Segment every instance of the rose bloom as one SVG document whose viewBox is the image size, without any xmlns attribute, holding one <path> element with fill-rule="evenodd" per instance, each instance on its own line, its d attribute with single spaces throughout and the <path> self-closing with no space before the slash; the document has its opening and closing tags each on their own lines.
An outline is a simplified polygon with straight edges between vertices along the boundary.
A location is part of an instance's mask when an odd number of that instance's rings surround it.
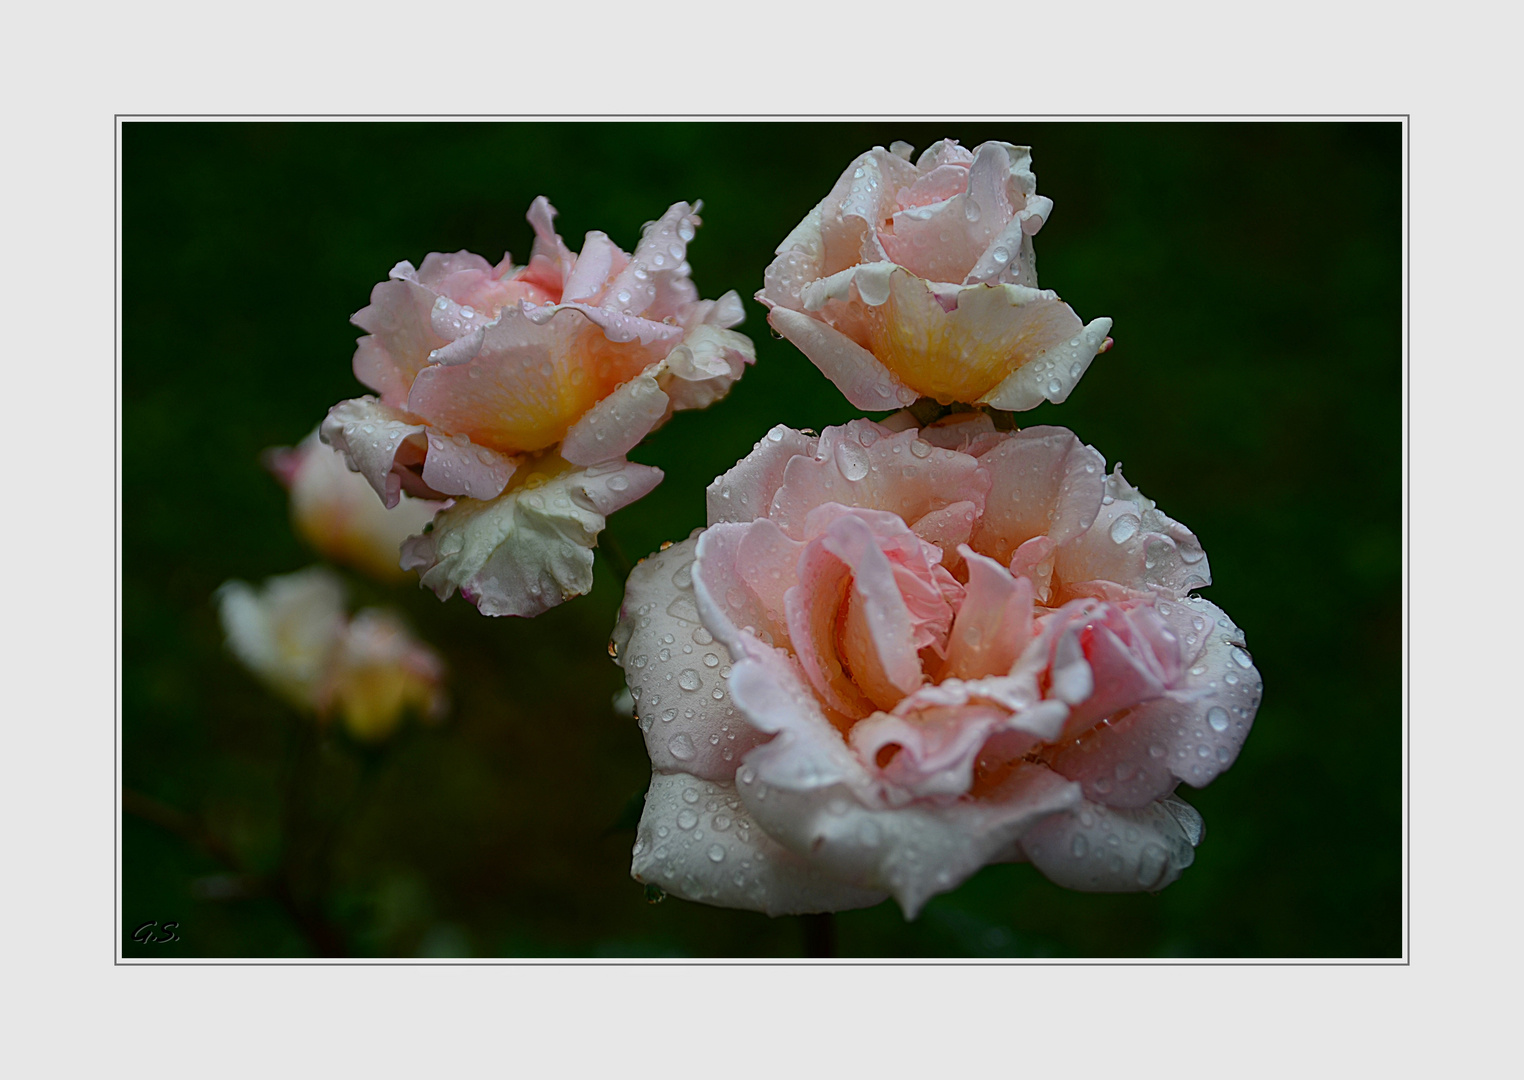
<svg viewBox="0 0 1524 1080">
<path fill-rule="evenodd" d="M 400 564 L 400 548 L 405 539 L 422 531 L 446 503 L 403 494 L 397 504 L 389 509 L 379 501 L 367 480 L 347 467 L 342 454 L 320 442 L 316 429 L 295 448 L 279 447 L 266 451 L 263 461 L 289 491 L 292 526 L 300 537 L 324 557 L 352 567 L 382 581 L 400 580 L 407 576 Z"/>
<path fill-rule="evenodd" d="M 893 894 L 908 917 L 989 862 L 1028 860 L 1061 886 L 1098 891 L 1160 890 L 1189 865 L 1202 833 L 1200 816 L 1173 793 L 1181 781 L 1200 787 L 1232 764 L 1260 703 L 1261 683 L 1238 628 L 1212 603 L 1193 594 L 1211 581 L 1202 545 L 1066 429 L 1048 426 L 1001 433 L 984 414 L 959 414 L 919 431 L 903 412 L 882 424 L 860 419 L 815 436 L 779 426 L 708 490 L 709 527 L 643 561 L 630 576 L 613 644 L 628 681 L 654 771 L 633 853 L 633 876 L 687 899 L 778 914 L 865 907 Z"/>
<path fill-rule="evenodd" d="M 730 329 L 743 319 L 741 302 L 733 291 L 714 301 L 699 300 L 685 252 L 699 222 L 697 207 L 679 202 L 646 228 L 634 254 L 625 254 L 603 232 L 588 232 L 580 253 L 572 253 L 551 225 L 555 211 L 542 196 L 527 214 L 536 236 L 528 264 L 515 268 L 507 255 L 495 266 L 468 252 L 428 255 L 419 268 L 400 262 L 353 319 L 364 331 L 353 361 L 356 377 L 378 394 L 340 403 L 331 410 L 320 431 L 392 507 L 404 492 L 426 499 L 457 498 L 447 515 L 408 547 L 406 565 L 443 599 L 459 588 L 486 614 L 533 615 L 591 588 L 592 546 L 608 514 L 642 496 L 661 480 L 660 470 L 626 461 L 625 454 L 677 409 L 702 408 L 723 396 L 755 355 L 750 340 Z"/>
<path fill-rule="evenodd" d="M 442 688 L 445 667 L 436 653 L 413 637 L 395 613 L 380 609 L 363 609 L 352 618 L 346 615 L 344 585 L 330 570 L 316 568 L 271 578 L 258 588 L 239 581 L 226 582 L 215 596 L 229 648 L 245 667 L 286 702 L 325 721 L 338 718 L 355 738 L 371 741 L 387 737 L 410 710 L 428 721 L 441 719 L 449 706 Z"/>
<path fill-rule="evenodd" d="M 781 243 L 756 298 L 770 309 L 768 323 L 796 346 L 860 409 L 894 409 L 927 395 L 942 403 L 983 403 L 1002 410 L 1028 410 L 1044 401 L 1063 402 L 1098 352 L 1109 346 L 1109 318 L 1085 324 L 1052 291 L 1038 290 L 1032 239 L 1052 211 L 1052 200 L 1037 195 L 1029 148 L 988 141 L 971 152 L 950 139 L 932 145 L 912 164 L 907 143 L 871 150 L 852 161 L 830 192 Z"/>
</svg>

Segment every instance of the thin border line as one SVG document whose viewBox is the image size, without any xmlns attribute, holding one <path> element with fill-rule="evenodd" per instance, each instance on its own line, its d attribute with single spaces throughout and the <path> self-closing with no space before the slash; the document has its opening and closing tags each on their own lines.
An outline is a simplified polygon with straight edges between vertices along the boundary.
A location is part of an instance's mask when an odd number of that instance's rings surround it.
<svg viewBox="0 0 1524 1080">
<path fill-rule="evenodd" d="M 1411 709 L 1411 560 L 1410 556 L 1411 324 L 1411 114 L 1272 113 L 1188 114 L 868 114 L 791 117 L 774 114 L 594 114 L 568 117 L 564 114 L 283 114 L 279 113 L 113 114 L 114 121 L 113 249 L 116 279 L 113 294 L 115 368 L 113 372 L 116 494 L 113 517 L 116 540 L 116 638 L 113 665 L 116 696 L 114 746 L 115 917 L 113 966 L 144 967 L 353 967 L 799 967 L 1100 967 L 1411 967 L 1411 756 L 1409 752 Z M 670 961 L 565 958 L 557 960 L 474 959 L 469 961 L 416 959 L 332 960 L 322 958 L 259 960 L 125 958 L 122 951 L 121 737 L 123 705 L 121 678 L 123 552 L 121 532 L 122 480 L 121 408 L 122 334 L 120 300 L 123 275 L 121 256 L 122 178 L 121 155 L 124 121 L 157 119 L 196 120 L 219 118 L 325 120 L 383 119 L 421 121 L 445 119 L 594 121 L 639 119 L 654 122 L 729 119 L 769 119 L 799 123 L 892 120 L 964 120 L 1191 119 L 1218 122 L 1239 119 L 1315 119 L 1365 121 L 1397 120 L 1402 126 L 1403 178 L 1403 344 L 1402 348 L 1403 594 L 1403 881 L 1404 956 L 1390 959 L 1198 960 L 1138 960 L 1122 959 L 1026 960 L 1010 958 L 979 960 L 888 958 L 876 961 L 853 959 L 800 960 L 676 959 Z"/>
</svg>

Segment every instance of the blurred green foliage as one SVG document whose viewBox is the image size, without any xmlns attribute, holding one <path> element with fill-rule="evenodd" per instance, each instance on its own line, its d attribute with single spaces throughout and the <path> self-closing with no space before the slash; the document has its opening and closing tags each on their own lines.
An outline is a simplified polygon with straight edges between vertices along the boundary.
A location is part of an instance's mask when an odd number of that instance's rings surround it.
<svg viewBox="0 0 1524 1080">
<path fill-rule="evenodd" d="M 453 717 L 369 752 L 313 727 L 267 695 L 224 651 L 210 595 L 228 577 L 256 580 L 315 562 L 289 530 L 284 493 L 257 463 L 263 447 L 297 442 L 335 402 L 361 391 L 348 366 L 358 331 L 346 322 L 394 263 L 436 250 L 528 257 L 530 200 L 548 194 L 570 245 L 600 228 L 626 248 L 673 200 L 703 198 L 705 222 L 690 255 L 701 294 L 741 293 L 759 360 L 722 404 L 678 416 L 631 455 L 667 471 L 655 493 L 612 517 L 610 535 L 634 558 L 703 524 L 704 487 L 776 423 L 819 428 L 857 414 L 801 354 L 769 334 L 753 295 L 775 247 L 859 151 L 897 139 L 1026 142 L 1055 213 L 1037 240 L 1040 276 L 1086 319 L 1111 315 L 1116 347 L 1097 361 L 1068 403 L 1024 415 L 1023 421 L 1070 426 L 1204 541 L 1217 583 L 1206 592 L 1243 627 L 1267 687 L 1263 706 L 1237 765 L 1206 790 L 1181 789 L 1208 823 L 1195 865 L 1161 895 L 1083 895 L 1053 887 L 1028 865 L 989 867 L 907 924 L 892 903 L 836 916 L 841 956 L 1391 957 L 1401 952 L 1401 138 L 1398 124 L 698 123 L 130 123 L 122 138 L 123 781 L 133 804 L 122 820 L 123 952 L 138 956 L 801 956 L 804 924 L 669 900 L 653 906 L 628 874 L 632 803 L 650 773 L 637 728 L 609 707 L 623 680 L 604 652 L 621 586 L 602 560 L 594 592 L 533 621 L 482 618 L 467 603 L 351 578 L 357 600 L 396 605 L 450 661 Z M 178 921 L 178 942 L 144 945 L 129 937 L 147 921 Z"/>
</svg>

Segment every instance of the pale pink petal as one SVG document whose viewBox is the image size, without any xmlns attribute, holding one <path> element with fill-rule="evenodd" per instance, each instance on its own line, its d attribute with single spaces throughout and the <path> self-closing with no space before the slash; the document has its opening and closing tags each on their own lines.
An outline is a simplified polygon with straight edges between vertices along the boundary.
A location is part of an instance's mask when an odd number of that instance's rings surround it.
<svg viewBox="0 0 1524 1080">
<path fill-rule="evenodd" d="M 351 467 L 364 476 L 388 508 L 396 507 L 404 489 L 423 498 L 443 498 L 442 494 L 428 489 L 417 474 L 427 453 L 426 426 L 404 411 L 390 407 L 369 396 L 340 402 L 330 410 L 320 427 L 320 438 L 343 454 Z"/>
<path fill-rule="evenodd" d="M 1190 530 L 1156 509 L 1156 504 L 1123 479 L 1120 464 L 1106 477 L 1102 505 L 1090 527 L 1060 546 L 1055 563 L 1056 574 L 1064 583 L 1110 582 L 1134 590 L 1149 590 L 1177 598 L 1211 583 L 1209 564 L 1200 543 Z"/>
<path fill-rule="evenodd" d="M 931 185 L 936 177 L 962 171 L 967 185 L 927 206 L 921 200 L 931 190 L 912 196 L 913 202 L 901 195 L 901 203 L 910 207 L 894 214 L 889 228 L 880 231 L 879 240 L 890 259 L 926 280 L 954 283 L 963 283 L 985 250 L 1015 214 L 1005 187 L 1012 166 L 1001 143 L 985 143 L 978 148 L 968 170 L 943 165 L 922 177 L 906 194 L 923 185 Z"/>
<path fill-rule="evenodd" d="M 1032 585 L 1035 601 L 1047 605 L 1050 599 L 1055 558 L 1057 547 L 1049 536 L 1036 536 L 1020 545 L 1011 557 L 1009 569 L 1012 575 L 1027 579 Z"/>
<path fill-rule="evenodd" d="M 1000 789 L 984 799 L 946 803 L 915 803 L 892 809 L 865 803 L 846 785 L 789 786 L 766 778 L 755 762 L 773 748 L 771 743 L 753 752 L 737 775 L 737 792 L 759 826 L 783 845 L 839 879 L 866 889 L 885 889 L 893 894 L 907 918 L 914 918 L 930 897 L 955 887 L 987 863 L 1009 857 L 1022 835 L 1043 819 L 1079 804 L 1079 788 L 1040 766 L 1019 766 Z"/>
<path fill-rule="evenodd" d="M 755 349 L 750 339 L 741 334 L 706 323 L 699 323 L 690 330 L 682 342 L 669 353 L 663 364 L 662 382 L 675 410 L 705 408 L 724 397 L 747 366 L 755 362 Z"/>
<path fill-rule="evenodd" d="M 965 548 L 961 552 L 967 563 L 968 584 L 948 641 L 946 664 L 940 678 L 976 679 L 989 675 L 1008 675 L 1032 635 L 1032 585 L 1026 579 L 1016 578 L 997 562 Z"/>
<path fill-rule="evenodd" d="M 1096 450 L 1081 443 L 1073 433 L 1063 428 L 1039 426 L 1006 435 L 977 459 L 992 481 L 982 517 L 974 533 L 972 547 L 999 562 L 1008 563 L 1018 548 L 1034 537 L 1047 536 L 1060 545 L 1090 527 L 1100 509 L 1105 481 L 1105 460 Z"/>
<path fill-rule="evenodd" d="M 581 301 L 595 306 L 614 273 L 616 259 L 625 258 L 619 248 L 602 231 L 593 231 L 586 234 L 583 247 L 571 272 L 564 282 L 561 298 L 562 302 Z"/>
<path fill-rule="evenodd" d="M 696 598 L 705 625 L 724 643 L 734 650 L 747 627 L 767 644 L 791 646 L 783 594 L 796 581 L 795 570 L 801 545 L 782 534 L 771 522 L 763 521 L 752 523 L 720 523 L 705 530 L 699 539 L 694 573 Z"/>
<path fill-rule="evenodd" d="M 576 464 L 589 464 L 624 456 L 664 419 L 669 409 L 669 401 L 653 374 L 643 374 L 626 382 L 592 408 L 573 424 L 562 441 L 559 451 L 564 458 Z"/>
<path fill-rule="evenodd" d="M 855 407 L 867 410 L 895 409 L 913 403 L 919 395 L 906 386 L 866 349 L 827 324 L 808 315 L 777 306 L 768 313 L 768 323 L 803 352 Z"/>
<path fill-rule="evenodd" d="M 941 549 L 943 565 L 955 572 L 962 561 L 958 551 L 959 547 L 969 541 L 981 507 L 976 501 L 967 500 L 928 512 L 912 522 L 911 526 L 916 535 Z"/>
<path fill-rule="evenodd" d="M 774 916 L 843 910 L 873 906 L 887 897 L 886 892 L 856 888 L 837 880 L 772 840 L 755 822 L 736 794 L 734 782 L 718 782 L 679 772 L 655 772 L 651 782 L 633 852 L 631 876 L 676 897 L 721 907 L 758 911 Z"/>
<path fill-rule="evenodd" d="M 774 495 L 769 515 L 792 536 L 803 539 L 805 519 L 816 506 L 832 503 L 890 512 L 913 524 L 932 512 L 968 501 L 983 509 L 989 477 L 971 456 L 931 446 L 914 431 L 895 432 L 866 420 L 858 420 L 823 432 L 812 455 L 796 454 L 783 468 L 783 482 Z"/>
<path fill-rule="evenodd" d="M 622 461 L 581 469 L 542 458 L 509 489 L 492 501 L 462 499 L 436 517 L 431 530 L 406 542 L 402 551 L 402 567 L 419 571 L 421 583 L 445 600 L 458 588 L 483 614 L 533 616 L 587 591 L 592 585 L 593 548 L 610 512 L 644 495 L 662 479 L 660 470 Z"/>
<path fill-rule="evenodd" d="M 681 201 L 672 205 L 660 219 L 647 225 L 628 265 L 609 286 L 606 296 L 614 301 L 620 311 L 659 322 L 666 317 L 675 316 L 682 307 L 697 300 L 697 292 L 688 276 L 689 267 L 686 261 L 686 244 L 693 239 L 700 221 L 697 215 L 698 207 Z"/>
<path fill-rule="evenodd" d="M 431 432 L 427 436 L 428 451 L 421 473 L 422 480 L 431 489 L 447 496 L 463 496 L 478 500 L 492 499 L 503 491 L 519 464 L 518 458 L 475 445 L 464 435 L 447 436 Z"/>
<path fill-rule="evenodd" d="M 970 454 L 970 447 L 997 433 L 992 419 L 983 412 L 952 413 L 920 429 L 920 438 L 934 446 Z M 909 413 L 900 414 L 910 420 L 909 427 L 917 426 Z M 880 422 L 885 425 L 891 424 L 892 417 Z M 978 453 L 970 455 L 977 457 Z"/>
<path fill-rule="evenodd" d="M 822 201 L 805 218 L 777 247 L 776 256 L 764 273 L 764 287 L 754 297 L 769 307 L 778 306 L 798 311 L 803 309 L 802 291 L 807 284 L 823 276 L 823 238 L 821 232 Z"/>
<path fill-rule="evenodd" d="M 862 691 L 874 689 L 871 685 L 862 687 L 847 666 L 837 644 L 839 622 L 846 597 L 853 584 L 851 568 L 815 541 L 804 549 L 797 571 L 797 584 L 787 591 L 785 598 L 790 647 L 813 689 L 828 708 L 855 719 L 869 715 L 877 705 Z M 909 617 L 897 595 L 892 598 L 899 606 L 898 614 L 908 642 Z M 892 577 L 886 562 L 883 570 L 892 591 Z M 860 681 L 869 681 L 877 671 L 869 670 Z"/>
<path fill-rule="evenodd" d="M 1096 319 L 1080 328 L 1078 319 L 1067 305 L 1052 301 L 1058 307 L 1046 306 L 1038 312 L 1043 321 L 1021 365 L 994 388 L 980 398 L 981 402 L 1000 410 L 1025 411 L 1047 401 L 1058 403 L 1065 401 L 1096 355 L 1103 351 L 1112 322 L 1109 318 Z"/>
<path fill-rule="evenodd" d="M 700 622 L 693 591 L 693 564 L 697 540 L 691 538 L 642 560 L 630 573 L 612 641 L 617 651 L 616 662 L 624 670 L 652 766 L 659 772 L 682 772 L 710 780 L 731 780 L 744 754 L 766 738 L 750 726 L 728 698 L 714 699 L 713 692 L 732 663 L 730 654 Z"/>
<path fill-rule="evenodd" d="M 1081 701 L 1074 701 L 1064 733 L 1066 740 L 1078 737 L 1104 719 L 1162 696 L 1179 681 L 1182 671 L 1180 641 L 1151 603 L 1092 605 L 1080 601 L 1063 609 L 1070 620 L 1055 645 L 1055 654 L 1071 640 L 1076 643 L 1090 669 L 1091 689 Z M 1051 619 L 1064 619 L 1066 614 L 1056 614 Z"/>
<path fill-rule="evenodd" d="M 783 483 L 784 473 L 791 460 L 797 456 L 814 457 L 819 439 L 783 425 L 775 425 L 754 447 L 751 453 L 711 483 L 706 490 L 706 501 L 709 524 L 749 521 L 767 514 L 772 504 L 774 496 Z"/>
<path fill-rule="evenodd" d="M 378 284 L 372 290 L 369 305 L 355 314 L 351 321 L 369 334 L 359 340 L 353 362 L 354 375 L 365 385 L 380 394 L 383 402 L 391 407 L 404 408 L 413 378 L 428 364 L 430 353 L 449 342 L 433 330 L 431 316 L 436 297 L 431 290 L 408 278 L 399 278 Z M 412 268 L 404 262 L 394 274 L 401 272 L 411 276 Z"/>
<path fill-rule="evenodd" d="M 936 167 L 920 176 L 914 183 L 898 192 L 896 196 L 897 207 L 902 210 L 934 204 L 964 192 L 968 188 L 969 170 L 965 165 L 948 164 Z"/>
<path fill-rule="evenodd" d="M 990 242 L 962 284 L 1010 284 L 1038 288 L 1033 237 L 1052 212 L 1052 200 L 1034 195 Z"/>
<path fill-rule="evenodd" d="M 525 299 L 538 303 L 550 301 L 554 297 L 542 287 L 511 275 L 513 267 L 506 261 L 498 267 L 492 267 L 481 257 L 464 250 L 452 254 L 430 253 L 416 273 L 416 280 L 450 303 L 441 306 L 436 299 L 433 315 L 435 329 L 449 339 L 455 335 L 440 330 L 441 310 L 458 317 L 462 309 L 469 308 L 478 321 L 489 321 L 503 308 Z"/>
<path fill-rule="evenodd" d="M 876 261 L 886 257 L 876 238 L 877 226 L 895 209 L 895 192 L 915 182 L 920 175 L 914 166 L 879 146 L 854 160 L 841 175 L 821 205 L 822 277 L 860 262 Z"/>
<path fill-rule="evenodd" d="M 875 762 L 886 749 L 893 753 L 878 769 L 886 784 L 885 793 L 893 804 L 902 804 L 918 798 L 955 797 L 967 793 L 972 785 L 975 756 L 993 732 L 1002 728 L 1008 715 L 1004 710 L 991 706 L 971 706 L 960 708 L 927 709 L 911 720 L 897 714 L 876 713 L 852 727 L 849 742 L 864 762 Z"/>
<path fill-rule="evenodd" d="M 1262 681 L 1245 647 L 1242 633 L 1215 604 L 1195 597 L 1180 601 L 1160 601 L 1157 611 L 1169 620 L 1182 645 L 1182 662 L 1190 666 L 1171 691 L 1091 730 L 1083 740 L 1055 756 L 1052 767 L 1067 777 L 1083 783 L 1088 799 L 1120 807 L 1138 807 L 1168 793 L 1182 780 L 1200 788 L 1232 764 L 1248 734 L 1262 695 Z"/>
<path fill-rule="evenodd" d="M 924 174 L 946 165 L 953 165 L 967 167 L 971 165 L 974 159 L 974 152 L 962 146 L 954 139 L 942 139 L 930 145 L 915 162 L 916 168 Z"/>
<path fill-rule="evenodd" d="M 544 196 L 539 196 L 532 203 L 526 216 L 535 233 L 535 237 L 528 266 L 520 275 L 521 279 L 542 288 L 552 300 L 560 300 L 566 278 L 570 275 L 576 258 L 555 230 L 553 222 L 557 212 Z"/>
<path fill-rule="evenodd" d="M 1040 822 L 1025 833 L 1020 841 L 1024 853 L 1043 874 L 1058 885 L 1080 891 L 1101 892 L 1158 891 L 1175 880 L 1194 860 L 1194 849 L 1202 837 L 1201 817 L 1187 804 L 1172 797 L 1134 809 L 1118 809 L 1090 803 Z"/>
<path fill-rule="evenodd" d="M 661 358 L 662 346 L 627 343 L 612 348 L 598 327 L 577 306 L 555 307 L 541 324 L 520 309 L 510 309 L 484 331 L 482 347 L 470 361 L 453 365 L 435 364 L 418 374 L 409 396 L 409 410 L 447 432 L 467 434 L 475 442 L 507 453 L 543 449 L 560 441 L 575 422 L 610 392 Z M 601 347 L 604 363 L 590 369 L 585 353 L 589 344 Z"/>
</svg>

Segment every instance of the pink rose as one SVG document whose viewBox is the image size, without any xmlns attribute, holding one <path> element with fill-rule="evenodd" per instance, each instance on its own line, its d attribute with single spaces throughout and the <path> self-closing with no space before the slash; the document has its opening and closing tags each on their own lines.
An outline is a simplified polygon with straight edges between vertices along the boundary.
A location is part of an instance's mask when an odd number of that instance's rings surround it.
<svg viewBox="0 0 1524 1080">
<path fill-rule="evenodd" d="M 343 455 L 320 442 L 316 429 L 295 448 L 273 448 L 265 453 L 265 463 L 289 491 L 292 525 L 299 536 L 327 559 L 356 568 L 382 581 L 400 580 L 407 576 L 399 564 L 402 541 L 420 532 L 446 503 L 403 495 L 392 509 L 383 506 L 365 479 L 347 468 Z"/>
<path fill-rule="evenodd" d="M 1238 630 L 1220 609 L 1191 593 L 1211 581 L 1200 543 L 1064 428 L 999 432 L 983 414 L 961 414 L 917 432 L 902 413 L 882 425 L 861 419 L 814 436 L 779 426 L 708 490 L 709 527 L 641 563 L 631 575 L 614 639 L 654 767 L 634 853 L 633 875 L 688 899 L 779 914 L 864 906 L 892 894 L 909 916 L 989 862 L 1029 860 L 1058 884 L 1085 890 L 1158 890 L 1191 864 L 1201 818 L 1173 794 L 1180 781 L 1201 787 L 1234 761 L 1260 700 L 1260 681 Z"/>
<path fill-rule="evenodd" d="M 345 612 L 345 587 L 333 572 L 319 567 L 271 578 L 257 588 L 240 581 L 227 581 L 215 596 L 228 645 L 236 657 L 272 691 L 297 708 L 324 721 L 339 718 L 353 737 L 375 741 L 390 734 L 408 710 L 430 720 L 442 718 L 447 708 L 443 663 L 435 652 L 412 636 L 396 614 L 382 609 L 363 609 L 351 618 Z"/>
<path fill-rule="evenodd" d="M 551 227 L 555 212 L 541 196 L 528 213 L 536 237 L 528 265 L 514 268 L 507 256 L 495 267 L 471 253 L 429 254 L 419 268 L 400 262 L 353 320 L 366 331 L 353 358 L 356 377 L 379 394 L 342 402 L 331 410 L 320 431 L 393 507 L 403 491 L 428 500 L 454 496 L 451 545 L 510 544 L 510 550 L 444 565 L 454 552 L 426 537 L 410 548 L 411 563 L 443 598 L 461 586 L 490 614 L 532 615 L 588 589 L 593 544 L 606 514 L 646 493 L 662 478 L 659 470 L 626 462 L 624 455 L 677 409 L 703 408 L 724 395 L 755 355 L 749 339 L 729 329 L 743 321 L 741 302 L 733 291 L 714 301 L 699 300 L 685 252 L 699 222 L 695 207 L 679 202 L 647 227 L 633 255 L 624 253 L 603 232 L 588 233 L 580 254 L 573 254 Z M 576 527 L 517 510 L 525 476 L 558 477 L 575 507 Z M 518 567 L 514 576 L 481 571 L 494 558 Z M 476 514 L 493 519 L 467 527 Z"/>
<path fill-rule="evenodd" d="M 1036 195 L 1029 148 L 988 141 L 970 152 L 950 139 L 931 146 L 911 165 L 909 145 L 897 142 L 890 152 L 878 147 L 856 158 L 825 197 L 779 246 L 756 299 L 770 308 L 769 323 L 796 346 L 860 409 L 894 409 L 927 395 L 943 403 L 983 403 L 1002 410 L 1028 410 L 1045 401 L 1064 402 L 1094 357 L 1108 346 L 1109 318 L 1085 324 L 1052 291 L 1038 290 L 1032 239 L 1052 211 L 1052 200 Z"/>
</svg>

